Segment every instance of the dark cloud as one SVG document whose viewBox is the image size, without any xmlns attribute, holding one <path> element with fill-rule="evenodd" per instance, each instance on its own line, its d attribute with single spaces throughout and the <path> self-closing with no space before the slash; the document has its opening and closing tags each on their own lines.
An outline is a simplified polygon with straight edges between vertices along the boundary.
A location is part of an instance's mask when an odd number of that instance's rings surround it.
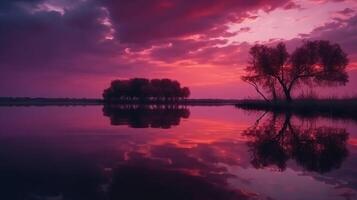
<svg viewBox="0 0 357 200">
<path fill-rule="evenodd" d="M 220 35 L 227 31 L 225 26 L 221 26 L 229 22 L 236 22 L 250 16 L 247 12 L 261 9 L 268 11 L 284 5 L 291 1 L 285 0 L 276 0 L 272 1 L 262 0 L 247 1 L 243 0 L 203 0 L 191 1 L 169 0 L 153 0 L 149 1 L 145 0 L 114 0 L 106 0 L 105 4 L 109 10 L 113 24 L 117 32 L 116 36 L 123 42 L 127 43 L 148 42 L 148 41 L 187 36 L 194 34 L 198 34 L 209 35 L 218 28 Z"/>
<path fill-rule="evenodd" d="M 311 32 L 308 36 L 309 39 L 323 39 L 332 41 L 332 42 L 340 44 L 344 50 L 348 52 L 351 56 L 356 58 L 357 56 L 357 39 L 356 35 L 357 31 L 357 15 L 355 15 L 347 19 L 342 19 L 338 21 L 335 21 L 327 23 L 322 26 L 318 27 Z"/>
<path fill-rule="evenodd" d="M 245 1 L 228 0 L 222 1 L 215 0 L 209 1 L 201 1 L 190 2 L 174 0 L 137 1 L 113 1 L 109 0 L 101 1 L 71 1 L 63 0 L 59 1 L 43 0 L 17 0 L 13 1 L 5 0 L 0 2 L 0 43 L 0 56 L 2 68 L 24 69 L 41 68 L 67 68 L 75 68 L 71 64 L 76 63 L 80 60 L 86 63 L 88 57 L 101 57 L 105 59 L 121 55 L 123 49 L 128 48 L 132 51 L 141 51 L 155 45 L 172 42 L 175 48 L 165 54 L 175 53 L 178 57 L 204 45 L 223 44 L 224 40 L 206 41 L 212 38 L 219 37 L 227 37 L 237 34 L 228 32 L 227 22 L 241 20 L 245 17 L 251 17 L 246 12 L 261 9 L 268 11 L 285 4 L 288 0 L 265 1 L 267 0 Z M 188 37 L 198 33 L 205 41 L 183 40 L 182 37 Z M 109 36 L 111 40 L 105 39 Z"/>
<path fill-rule="evenodd" d="M 346 9 L 337 12 L 338 14 L 347 15 L 353 14 L 355 11 L 353 9 L 349 8 L 344 8 Z"/>
<path fill-rule="evenodd" d="M 249 27 L 244 27 L 240 28 L 239 32 L 248 32 L 252 29 Z"/>
<path fill-rule="evenodd" d="M 295 9 L 300 7 L 291 0 L 255 0 L 251 1 L 239 0 L 202 0 L 192 1 L 170 0 L 103 0 L 99 1 L 91 0 L 2 0 L 0 4 L 0 46 L 1 90 L 2 94 L 13 94 L 14 89 L 35 83 L 43 90 L 50 81 L 57 82 L 62 81 L 64 77 L 77 81 L 82 77 L 83 85 L 88 76 L 93 76 L 88 82 L 92 81 L 94 76 L 109 79 L 116 77 L 142 76 L 160 78 L 174 71 L 172 66 L 177 67 L 193 64 L 198 65 L 203 64 L 213 66 L 236 68 L 246 64 L 250 45 L 246 43 L 239 44 L 233 43 L 228 38 L 250 30 L 248 26 L 231 33 L 227 24 L 231 22 L 238 23 L 245 19 L 253 20 L 258 17 L 257 10 L 269 12 L 276 8 L 289 9 Z M 305 37 L 310 38 L 319 38 L 318 34 L 337 42 L 341 42 L 349 52 L 355 52 L 353 33 L 354 29 L 352 22 L 342 18 L 334 24 L 323 26 Z M 47 77 L 32 83 L 32 78 Z M 333 30 L 338 24 L 336 32 L 327 30 L 328 26 Z M 351 13 L 350 9 L 344 9 L 344 13 Z M 31 92 L 31 90 L 22 91 L 17 93 Z M 88 87 L 93 93 L 95 89 Z M 57 84 L 50 87 L 56 88 Z M 98 88 L 103 85 L 97 84 Z M 177 66 L 178 61 L 182 62 Z"/>
<path fill-rule="evenodd" d="M 110 29 L 99 21 L 105 17 L 105 12 L 91 3 L 89 3 L 67 11 L 63 14 L 53 11 L 34 11 L 33 13 L 27 10 L 15 8 L 4 14 L 0 19 L 0 44 L 0 53 L 1 65 L 14 67 L 21 66 L 41 67 L 48 66 L 52 63 L 59 63 L 68 61 L 70 59 L 86 54 L 97 54 L 108 53 L 110 45 L 103 40 Z"/>
<path fill-rule="evenodd" d="M 0 27 L 1 41 L 0 54 L 2 67 L 25 70 L 37 68 L 46 69 L 54 69 L 70 71 L 92 71 L 91 67 L 86 66 L 81 69 L 76 69 L 76 64 L 80 62 L 85 66 L 88 62 L 88 57 L 100 57 L 104 60 L 108 60 L 112 57 L 121 55 L 125 48 L 138 52 L 150 48 L 154 45 L 162 46 L 171 43 L 171 47 L 153 51 L 152 56 L 156 59 L 167 61 L 177 58 L 190 57 L 194 56 L 193 52 L 201 48 L 225 44 L 225 40 L 218 40 L 210 41 L 211 38 L 220 37 L 227 37 L 237 34 L 228 32 L 227 22 L 241 20 L 245 17 L 252 17 L 245 12 L 259 9 L 270 10 L 286 3 L 286 0 L 269 1 L 259 0 L 250 2 L 242 1 L 199 1 L 192 3 L 181 1 L 112 1 L 108 0 L 99 2 L 93 1 L 48 1 L 42 0 L 22 1 L 2 1 L 1 8 L 7 12 L 1 12 Z M 42 9 L 46 3 L 63 10 L 62 14 L 54 9 Z M 189 37 L 195 34 L 199 34 L 200 40 L 188 39 L 182 37 Z M 118 67 L 127 65 L 123 59 L 117 59 Z M 109 34 L 115 34 L 114 40 L 104 40 Z M 104 20 L 107 20 L 107 24 L 103 24 Z M 92 61 L 88 65 L 93 65 Z"/>
<path fill-rule="evenodd" d="M 302 9 L 301 5 L 297 4 L 294 2 L 290 2 L 286 4 L 283 8 L 287 10 L 292 9 Z"/>
<path fill-rule="evenodd" d="M 13 9 L 19 6 L 20 5 L 24 5 L 33 6 L 44 1 L 45 0 L 4 0 L 0 1 L 0 10 L 3 11 L 7 9 Z"/>
</svg>

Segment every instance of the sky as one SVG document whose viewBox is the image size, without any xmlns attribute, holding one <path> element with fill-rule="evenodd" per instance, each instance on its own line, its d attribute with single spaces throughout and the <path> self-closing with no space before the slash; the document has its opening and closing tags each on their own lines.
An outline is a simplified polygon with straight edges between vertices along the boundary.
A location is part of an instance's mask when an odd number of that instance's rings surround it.
<svg viewBox="0 0 357 200">
<path fill-rule="evenodd" d="M 184 86 L 191 88 L 191 98 L 248 98 L 257 97 L 253 88 L 240 80 L 249 59 L 248 50 L 255 44 L 273 45 L 278 42 L 285 42 L 290 53 L 305 40 L 325 39 L 340 45 L 347 54 L 350 62 L 347 68 L 349 75 L 349 82 L 345 87 L 325 88 L 318 88 L 316 92 L 323 96 L 352 96 L 357 94 L 357 0 L 197 0 L 193 1 L 179 0 L 0 0 L 0 96 L 61 97 L 85 97 L 94 98 L 101 97 L 103 89 L 109 86 L 111 80 L 136 77 L 151 78 L 169 78 L 177 80 Z"/>
</svg>

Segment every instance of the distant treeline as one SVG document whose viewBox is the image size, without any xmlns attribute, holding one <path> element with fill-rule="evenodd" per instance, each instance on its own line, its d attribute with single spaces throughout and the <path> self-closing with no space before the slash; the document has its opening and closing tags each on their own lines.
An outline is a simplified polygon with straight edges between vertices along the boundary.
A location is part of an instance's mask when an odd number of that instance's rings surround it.
<svg viewBox="0 0 357 200">
<path fill-rule="evenodd" d="M 163 101 L 177 101 L 181 99 L 185 99 L 189 97 L 190 91 L 188 87 L 181 87 L 180 83 L 176 80 L 164 79 L 152 79 L 152 80 L 141 78 L 134 78 L 127 80 L 116 80 L 112 81 L 110 87 L 104 90 L 103 95 L 104 100 L 108 102 L 115 101 L 125 101 L 140 100 Z"/>
<path fill-rule="evenodd" d="M 34 98 L 30 97 L 0 97 L 0 106 L 35 106 L 56 105 L 95 105 L 102 104 L 103 100 L 101 99 L 87 98 L 46 98 L 38 97 Z"/>
<path fill-rule="evenodd" d="M 0 97 L 0 106 L 40 106 L 55 105 L 53 106 L 60 105 L 94 105 L 107 104 L 109 100 L 104 101 L 103 99 L 87 98 L 58 98 L 26 97 Z M 184 98 L 179 101 L 175 101 L 174 104 L 186 105 L 195 106 L 216 106 L 231 105 L 235 105 L 241 102 L 241 100 L 233 99 L 186 99 Z M 123 105 L 133 105 L 138 104 L 136 105 L 147 104 L 170 104 L 173 102 L 168 102 L 163 99 L 158 100 L 151 98 L 143 102 L 138 99 L 136 100 L 122 100 L 118 102 L 115 101 L 115 103 L 119 103 Z"/>
</svg>

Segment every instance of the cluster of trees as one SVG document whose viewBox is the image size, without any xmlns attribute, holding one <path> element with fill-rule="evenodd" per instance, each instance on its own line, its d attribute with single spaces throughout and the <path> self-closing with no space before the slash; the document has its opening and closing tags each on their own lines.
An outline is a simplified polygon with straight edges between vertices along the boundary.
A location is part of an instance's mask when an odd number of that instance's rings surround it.
<svg viewBox="0 0 357 200">
<path fill-rule="evenodd" d="M 111 82 L 111 86 L 103 91 L 103 98 L 107 101 L 133 100 L 141 100 L 164 101 L 176 101 L 180 99 L 188 98 L 190 94 L 190 91 L 188 87 L 181 87 L 180 83 L 176 80 L 164 79 L 154 79 L 150 80 L 142 78 L 135 78 L 127 80 L 115 80 Z"/>
<path fill-rule="evenodd" d="M 345 68 L 348 64 L 347 54 L 342 50 L 338 44 L 333 44 L 328 41 L 319 40 L 317 41 L 306 41 L 299 47 L 289 54 L 284 43 L 280 43 L 273 47 L 269 47 L 265 45 L 255 45 L 250 50 L 251 59 L 246 69 L 246 75 L 242 76 L 242 80 L 253 86 L 256 90 L 266 101 L 275 100 L 280 97 L 291 103 L 292 99 L 292 91 L 302 84 L 307 84 L 311 87 L 316 86 L 345 85 L 348 81 L 348 75 Z M 269 94 L 271 98 L 265 96 L 261 89 L 263 87 L 265 94 Z"/>
</svg>

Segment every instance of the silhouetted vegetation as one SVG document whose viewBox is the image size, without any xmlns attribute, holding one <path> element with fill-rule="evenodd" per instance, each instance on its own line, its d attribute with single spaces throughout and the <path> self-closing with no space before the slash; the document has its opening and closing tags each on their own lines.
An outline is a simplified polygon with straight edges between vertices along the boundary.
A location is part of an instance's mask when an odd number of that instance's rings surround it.
<svg viewBox="0 0 357 200">
<path fill-rule="evenodd" d="M 322 116 L 331 118 L 344 119 L 348 119 L 357 120 L 357 98 L 347 98 L 345 99 L 300 99 L 290 103 L 283 101 L 268 102 L 261 100 L 243 100 L 236 104 L 237 107 L 248 110 L 262 110 L 269 111 L 277 113 L 281 113 L 290 112 L 296 115 L 303 117 L 313 117 Z"/>
<path fill-rule="evenodd" d="M 185 99 L 189 97 L 191 91 L 186 87 L 182 87 L 178 81 L 167 79 L 154 79 L 150 80 L 142 78 L 135 78 L 127 80 L 115 80 L 111 82 L 111 86 L 103 91 L 103 97 L 106 102 L 114 102 L 133 101 L 137 101 L 176 102 L 181 99 Z"/>
<path fill-rule="evenodd" d="M 149 128 L 147 127 L 156 128 L 168 128 L 179 125 L 181 118 L 188 118 L 190 114 L 189 109 L 185 107 L 175 106 L 161 106 L 139 105 L 122 105 L 118 106 L 110 105 L 105 105 L 103 108 L 103 114 L 109 117 L 112 125 L 127 125 L 134 128 Z"/>
<path fill-rule="evenodd" d="M 289 114 L 279 116 L 274 113 L 267 123 L 260 125 L 260 118 L 254 126 L 246 130 L 244 134 L 251 139 L 248 143 L 252 153 L 252 158 L 251 162 L 254 167 L 258 168 L 262 168 L 273 165 L 284 171 L 290 158 L 294 160 L 306 170 L 322 173 L 328 172 L 334 169 L 338 169 L 348 154 L 346 143 L 349 135 L 345 129 L 328 127 L 316 127 L 311 119 L 310 122 L 307 126 L 294 126 L 291 122 L 291 115 Z"/>
<path fill-rule="evenodd" d="M 89 105 L 96 105 L 107 104 L 111 102 L 106 101 L 106 102 L 102 99 L 78 98 L 41 98 L 19 97 L 0 97 L 0 106 L 73 106 L 78 105 L 82 106 Z M 240 102 L 240 100 L 234 99 L 181 99 L 174 102 L 170 102 L 162 100 L 150 100 L 146 99 L 145 101 L 135 100 L 128 100 L 114 101 L 114 103 L 131 104 L 138 104 L 136 103 L 145 104 L 172 104 L 172 103 L 176 104 L 198 106 L 215 106 L 230 105 L 234 105 Z"/>
<path fill-rule="evenodd" d="M 83 98 L 40 98 L 20 97 L 0 97 L 0 106 L 52 106 L 50 105 L 59 106 L 80 105 L 95 105 L 102 104 L 103 100 L 99 99 Z"/>
<path fill-rule="evenodd" d="M 342 50 L 338 44 L 332 44 L 328 41 L 307 41 L 302 46 L 297 48 L 292 54 L 288 53 L 284 43 L 280 43 L 273 47 L 269 47 L 265 45 L 255 45 L 250 50 L 251 60 L 249 64 L 246 68 L 246 75 L 242 76 L 242 80 L 253 86 L 257 92 L 267 101 L 276 100 L 283 97 L 288 102 L 292 102 L 292 91 L 300 85 L 306 84 L 310 86 L 320 86 L 345 85 L 348 81 L 348 75 L 345 68 L 348 64 L 347 54 Z M 270 96 L 270 98 L 265 96 L 260 87 L 264 89 Z"/>
</svg>

